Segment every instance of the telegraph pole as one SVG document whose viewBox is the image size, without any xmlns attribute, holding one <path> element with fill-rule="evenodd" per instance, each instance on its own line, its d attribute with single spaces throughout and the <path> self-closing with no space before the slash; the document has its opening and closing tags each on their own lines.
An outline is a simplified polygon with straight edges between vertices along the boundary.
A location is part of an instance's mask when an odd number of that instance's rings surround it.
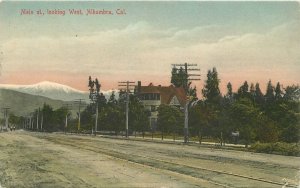
<svg viewBox="0 0 300 188">
<path fill-rule="evenodd" d="M 29 115 L 29 129 L 31 129 L 31 115 Z"/>
<path fill-rule="evenodd" d="M 129 111 L 129 99 L 130 87 L 134 87 L 136 85 L 131 85 L 136 82 L 128 81 L 124 81 L 122 82 L 117 82 L 120 84 L 117 86 L 122 87 L 126 86 L 124 87 L 126 87 L 125 91 L 126 89 L 126 138 L 128 138 L 128 123 L 129 119 L 128 115 Z"/>
<path fill-rule="evenodd" d="M 38 132 L 39 124 L 39 117 L 40 107 L 37 111 L 37 123 L 36 124 L 37 128 L 36 126 Z"/>
<path fill-rule="evenodd" d="M 67 131 L 68 122 L 68 118 L 69 112 L 66 113 L 65 122 L 65 135 Z M 72 105 L 67 103 L 62 106 L 64 107 L 68 110 L 70 109 L 68 108 L 72 106 Z"/>
<path fill-rule="evenodd" d="M 83 99 L 78 99 L 74 101 L 76 102 L 74 103 L 78 103 L 78 123 L 77 130 L 79 134 L 80 126 L 80 111 L 81 113 L 80 109 L 81 111 L 81 106 Z"/>
<path fill-rule="evenodd" d="M 41 123 L 41 131 L 43 131 L 43 114 L 42 112 Z"/>
<path fill-rule="evenodd" d="M 194 80 L 195 81 L 200 80 L 199 76 L 202 76 L 199 74 L 189 74 L 189 71 L 200 71 L 200 69 L 198 68 L 188 68 L 191 67 L 197 67 L 197 64 L 191 64 L 185 63 L 183 64 L 172 64 L 172 66 L 177 67 L 184 67 L 184 69 L 186 76 L 186 81 L 183 86 L 185 90 L 186 96 L 186 101 L 184 110 L 185 114 L 184 129 L 184 143 L 188 143 L 189 141 L 188 121 L 188 113 L 189 103 L 193 100 L 192 97 L 189 92 L 189 87 L 191 83 L 190 81 Z M 190 78 L 191 76 L 195 76 L 191 78 Z"/>
<path fill-rule="evenodd" d="M 5 129 L 8 130 L 8 121 L 9 117 L 8 113 L 10 108 L 9 107 L 5 107 L 1 109 L 3 109 L 3 110 L 5 121 Z"/>
</svg>

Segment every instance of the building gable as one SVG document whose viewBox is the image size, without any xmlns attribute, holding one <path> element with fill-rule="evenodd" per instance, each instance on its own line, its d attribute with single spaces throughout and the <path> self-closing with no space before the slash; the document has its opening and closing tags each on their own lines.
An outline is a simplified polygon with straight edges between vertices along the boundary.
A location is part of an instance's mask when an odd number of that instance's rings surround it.
<svg viewBox="0 0 300 188">
<path fill-rule="evenodd" d="M 169 104 L 169 105 L 180 106 L 180 103 L 177 97 L 175 96 L 174 95 Z"/>
</svg>

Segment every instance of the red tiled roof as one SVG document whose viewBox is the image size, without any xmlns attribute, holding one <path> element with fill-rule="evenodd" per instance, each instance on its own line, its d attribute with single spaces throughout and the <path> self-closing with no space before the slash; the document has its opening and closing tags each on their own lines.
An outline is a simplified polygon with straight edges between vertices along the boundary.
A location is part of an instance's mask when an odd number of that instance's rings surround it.
<svg viewBox="0 0 300 188">
<path fill-rule="evenodd" d="M 141 86 L 140 91 L 141 95 L 143 93 L 160 93 L 161 99 L 161 103 L 164 104 L 169 104 L 174 96 L 176 96 L 178 100 L 182 107 L 184 106 L 186 101 L 186 97 L 185 90 L 181 87 L 177 88 L 172 85 L 168 86 L 156 86 L 150 85 L 148 86 Z"/>
</svg>

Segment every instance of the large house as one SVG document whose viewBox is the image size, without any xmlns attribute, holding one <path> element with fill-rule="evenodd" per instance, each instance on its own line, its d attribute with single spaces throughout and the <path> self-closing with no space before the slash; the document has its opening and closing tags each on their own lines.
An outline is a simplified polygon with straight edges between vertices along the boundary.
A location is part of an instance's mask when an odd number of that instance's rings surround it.
<svg viewBox="0 0 300 188">
<path fill-rule="evenodd" d="M 147 86 L 141 86 L 141 82 L 139 80 L 136 90 L 138 97 L 145 107 L 147 109 L 151 112 L 150 121 L 150 125 L 153 130 L 157 129 L 156 128 L 158 111 L 157 110 L 160 105 L 163 104 L 176 106 L 183 109 L 185 105 L 186 97 L 185 91 L 182 87 L 178 88 L 174 87 L 173 85 L 167 86 L 160 86 L 162 85 L 155 86 L 151 83 Z"/>
</svg>

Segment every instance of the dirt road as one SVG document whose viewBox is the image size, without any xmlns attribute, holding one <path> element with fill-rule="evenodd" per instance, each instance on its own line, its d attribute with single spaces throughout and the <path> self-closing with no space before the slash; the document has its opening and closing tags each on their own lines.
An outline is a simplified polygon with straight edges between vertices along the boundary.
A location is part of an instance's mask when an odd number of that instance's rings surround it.
<svg viewBox="0 0 300 188">
<path fill-rule="evenodd" d="M 33 133 L 21 131 L 0 133 L 0 186 L 5 187 L 282 187 L 286 181 L 287 187 L 295 187 L 299 182 L 299 158 L 293 157 L 226 150 L 220 150 L 194 146 L 144 142 L 140 141 L 113 139 L 98 137 L 40 133 Z"/>
</svg>

